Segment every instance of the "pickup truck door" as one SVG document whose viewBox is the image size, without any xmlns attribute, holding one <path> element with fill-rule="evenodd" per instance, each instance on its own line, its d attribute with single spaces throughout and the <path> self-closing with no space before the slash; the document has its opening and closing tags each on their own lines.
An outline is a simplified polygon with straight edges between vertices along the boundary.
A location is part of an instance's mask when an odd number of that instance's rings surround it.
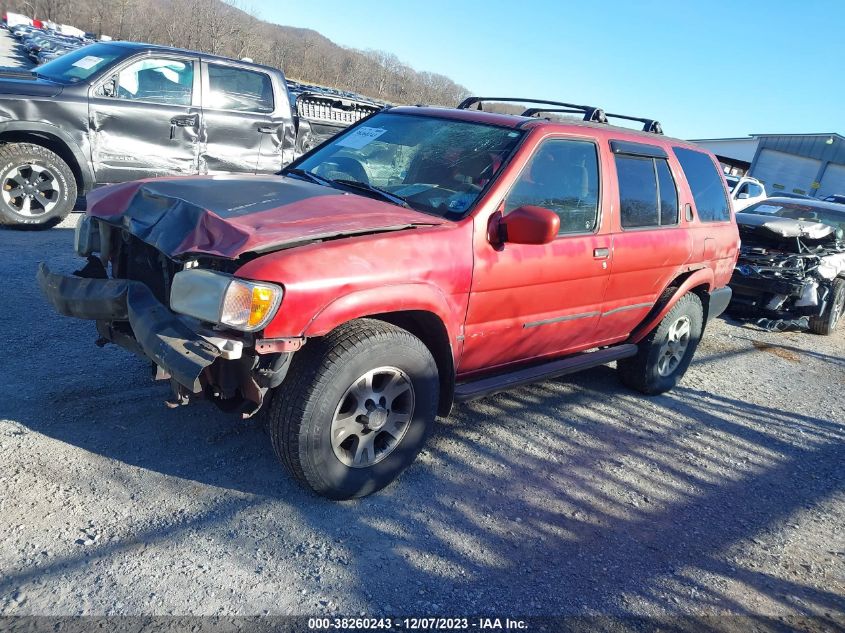
<svg viewBox="0 0 845 633">
<path fill-rule="evenodd" d="M 487 218 L 477 217 L 474 241 L 475 262 L 464 333 L 464 346 L 458 372 L 466 374 L 499 366 L 587 349 L 594 346 L 612 257 L 611 238 L 605 205 L 604 187 L 600 187 L 599 150 L 594 140 L 554 136 L 546 138 L 539 143 L 499 207 L 505 214 L 519 206 L 532 205 L 553 209 L 561 218 L 561 232 L 553 242 L 545 245 L 505 244 L 497 249 L 487 238 Z"/>
<path fill-rule="evenodd" d="M 185 55 L 155 53 L 131 58 L 94 83 L 89 90 L 89 137 L 96 182 L 101 184 L 127 181 L 147 177 L 197 174 L 198 134 L 200 122 L 198 59 Z"/>
<path fill-rule="evenodd" d="M 283 167 L 281 152 L 265 152 L 262 159 L 262 145 L 272 146 L 274 137 L 284 139 L 286 123 L 292 126 L 289 102 L 277 103 L 282 100 L 287 101 L 287 93 L 274 88 L 274 78 L 268 73 L 235 63 L 202 61 L 203 122 L 200 137 L 200 172 L 209 174 L 233 172 L 256 173 L 276 173 Z M 289 116 L 276 116 L 279 111 Z M 292 146 L 292 138 L 286 140 Z"/>
</svg>

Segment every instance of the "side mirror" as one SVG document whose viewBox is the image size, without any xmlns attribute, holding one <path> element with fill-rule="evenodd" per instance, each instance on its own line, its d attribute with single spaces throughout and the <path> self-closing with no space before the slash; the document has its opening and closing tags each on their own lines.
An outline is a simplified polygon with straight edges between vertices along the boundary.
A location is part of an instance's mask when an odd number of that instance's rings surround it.
<svg viewBox="0 0 845 633">
<path fill-rule="evenodd" d="M 748 199 L 750 197 L 748 193 L 741 193 L 737 195 L 737 199 L 741 200 Z"/>
<path fill-rule="evenodd" d="M 543 245 L 552 242 L 558 234 L 560 226 L 560 219 L 558 215 L 549 209 L 536 206 L 520 206 L 501 218 L 498 223 L 498 240 L 503 243 Z"/>
</svg>

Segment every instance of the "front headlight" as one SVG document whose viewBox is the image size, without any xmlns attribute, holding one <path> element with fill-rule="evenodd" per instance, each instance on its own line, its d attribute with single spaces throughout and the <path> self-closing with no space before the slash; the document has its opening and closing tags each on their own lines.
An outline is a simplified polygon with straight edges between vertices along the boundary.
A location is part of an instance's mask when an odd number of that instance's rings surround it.
<svg viewBox="0 0 845 633">
<path fill-rule="evenodd" d="M 170 305 L 172 310 L 204 321 L 216 323 L 244 331 L 253 331 L 263 329 L 274 317 L 283 297 L 283 289 L 277 285 L 242 280 L 223 273 L 199 269 L 186 269 L 175 274 L 171 288 Z"/>
</svg>

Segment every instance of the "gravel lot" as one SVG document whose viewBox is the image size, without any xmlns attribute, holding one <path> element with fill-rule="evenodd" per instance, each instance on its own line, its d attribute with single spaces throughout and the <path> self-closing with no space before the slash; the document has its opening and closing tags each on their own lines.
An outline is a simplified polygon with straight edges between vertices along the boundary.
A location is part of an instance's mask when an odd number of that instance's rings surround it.
<svg viewBox="0 0 845 633">
<path fill-rule="evenodd" d="M 842 616 L 845 597 L 845 420 L 843 329 L 830 338 L 797 333 L 771 334 L 721 321 L 712 325 L 682 386 L 667 395 L 647 399 L 620 388 L 610 367 L 544 383 L 458 407 L 411 470 L 382 493 L 359 502 L 332 503 L 303 492 L 281 470 L 263 433 L 252 423 L 231 419 L 205 403 L 170 411 L 164 406 L 168 388 L 149 381 L 147 365 L 117 347 L 95 348 L 93 324 L 56 316 L 41 298 L 33 278 L 37 261 L 47 258 L 57 270 L 72 271 L 80 260 L 71 255 L 75 215 L 48 233 L 0 231 L 3 327 L 0 362 L 0 533 L 0 614 L 449 614 L 453 613 L 663 615 L 741 614 Z"/>
<path fill-rule="evenodd" d="M 667 395 L 647 399 L 619 387 L 611 367 L 543 383 L 459 407 L 440 427 L 421 458 L 399 481 L 380 494 L 358 502 L 332 503 L 303 492 L 284 474 L 256 423 L 230 419 L 204 403 L 171 411 L 164 406 L 168 388 L 151 382 L 147 365 L 117 347 L 95 348 L 93 324 L 55 316 L 33 282 L 37 261 L 47 259 L 55 269 L 70 272 L 80 264 L 72 254 L 73 215 L 56 229 L 43 233 L 0 231 L 0 310 L 5 326 L 0 333 L 0 544 L 0 614 L 439 614 L 680 616 L 687 622 L 716 615 L 818 616 L 822 625 L 845 624 L 845 461 L 844 330 L 829 338 L 798 333 L 772 334 L 722 321 L 713 323 L 682 386 Z"/>
</svg>

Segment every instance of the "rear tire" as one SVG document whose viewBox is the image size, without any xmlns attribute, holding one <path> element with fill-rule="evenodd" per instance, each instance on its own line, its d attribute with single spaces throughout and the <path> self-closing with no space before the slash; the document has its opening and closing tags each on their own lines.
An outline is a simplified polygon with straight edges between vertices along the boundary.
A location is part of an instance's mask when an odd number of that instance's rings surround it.
<svg viewBox="0 0 845 633">
<path fill-rule="evenodd" d="M 831 298 L 826 309 L 824 314 L 809 318 L 809 329 L 814 333 L 821 335 L 828 335 L 832 334 L 836 327 L 842 319 L 843 313 L 845 313 L 845 279 L 838 278 L 833 281 L 832 287 Z"/>
<path fill-rule="evenodd" d="M 652 332 L 638 344 L 638 353 L 634 356 L 617 362 L 617 373 L 622 383 L 629 387 L 650 395 L 663 393 L 673 388 L 684 375 L 691 361 L 701 337 L 703 329 L 703 309 L 700 299 L 692 292 L 681 297 L 675 305 Z"/>
<path fill-rule="evenodd" d="M 361 319 L 341 326 L 323 338 L 312 340 L 294 357 L 288 377 L 274 392 L 267 415 L 273 447 L 282 464 L 299 483 L 320 495 L 334 499 L 346 499 L 362 497 L 381 489 L 396 478 L 417 456 L 432 428 L 436 415 L 439 387 L 436 363 L 427 347 L 407 331 L 377 320 Z"/>
<path fill-rule="evenodd" d="M 0 147 L 0 224 L 19 229 L 41 230 L 50 228 L 61 222 L 73 210 L 77 197 L 77 187 L 73 172 L 64 160 L 55 153 L 43 146 L 27 143 L 10 143 Z"/>
</svg>

